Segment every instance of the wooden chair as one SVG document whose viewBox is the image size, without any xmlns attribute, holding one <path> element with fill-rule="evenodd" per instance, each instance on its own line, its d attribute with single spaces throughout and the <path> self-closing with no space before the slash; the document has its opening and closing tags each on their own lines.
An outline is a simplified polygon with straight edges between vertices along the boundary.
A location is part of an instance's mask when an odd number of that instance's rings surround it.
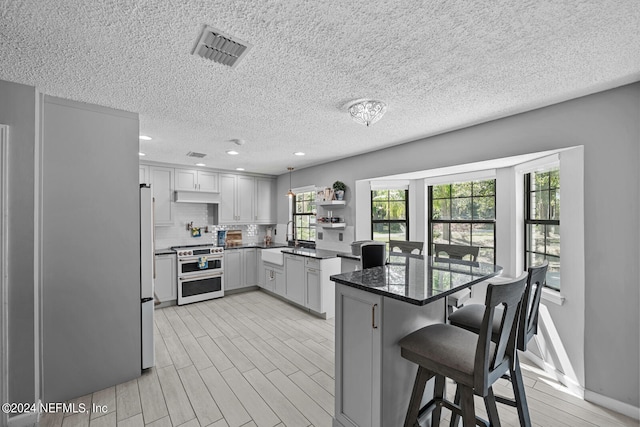
<svg viewBox="0 0 640 427">
<path fill-rule="evenodd" d="M 469 261 L 475 262 L 479 253 L 479 247 L 473 246 L 442 244 L 436 243 L 435 245 L 434 256 L 439 257 L 444 253 L 448 258 L 461 260 L 465 259 Z M 452 294 L 447 297 L 447 313 L 449 317 L 452 313 L 454 308 L 461 308 L 471 297 L 471 289 L 465 289 Z"/>
<path fill-rule="evenodd" d="M 389 243 L 390 252 L 395 252 L 408 253 L 410 254 L 417 250 L 417 255 L 422 255 L 424 248 L 424 242 L 412 241 L 406 241 L 390 240 Z"/>
<path fill-rule="evenodd" d="M 520 312 L 516 344 L 516 348 L 521 351 L 526 351 L 528 343 L 537 332 L 539 306 L 542 290 L 546 282 L 546 275 L 549 262 L 545 260 L 541 265 L 528 268 L 527 284 L 524 293 Z M 520 369 L 517 351 L 514 358 L 514 364 L 511 368 L 507 378 L 511 381 L 515 399 L 510 399 L 500 396 L 495 396 L 498 402 L 517 408 L 521 426 L 531 426 L 531 422 L 528 409 L 522 376 Z M 450 315 L 449 322 L 453 325 L 477 333 L 479 332 L 482 324 L 483 306 L 479 304 L 471 304 L 461 308 Z M 498 331 L 495 323 L 493 329 L 494 339 Z"/>
<path fill-rule="evenodd" d="M 412 333 L 400 340 L 401 356 L 419 365 L 404 425 L 406 427 L 417 425 L 419 417 L 432 410 L 432 426 L 439 426 L 442 407 L 450 409 L 454 414 L 462 416 L 464 427 L 471 427 L 478 424 L 489 426 L 487 422 L 475 416 L 473 394 L 480 396 L 484 399 L 491 426 L 500 426 L 492 385 L 512 367 L 515 352 L 518 311 L 527 279 L 525 274 L 519 278 L 502 284 L 489 284 L 487 291 L 480 330 L 479 334 L 448 324 L 438 324 L 427 326 Z M 451 378 L 457 383 L 459 395 L 459 404 L 445 400 L 445 377 Z M 434 397 L 424 408 L 420 408 L 426 381 L 435 376 Z M 494 324 L 498 324 L 498 334 L 492 342 Z"/>
<path fill-rule="evenodd" d="M 369 243 L 363 243 L 361 246 L 361 266 L 362 270 L 379 266 L 384 266 L 386 262 L 386 243 L 382 242 L 371 242 Z"/>
</svg>

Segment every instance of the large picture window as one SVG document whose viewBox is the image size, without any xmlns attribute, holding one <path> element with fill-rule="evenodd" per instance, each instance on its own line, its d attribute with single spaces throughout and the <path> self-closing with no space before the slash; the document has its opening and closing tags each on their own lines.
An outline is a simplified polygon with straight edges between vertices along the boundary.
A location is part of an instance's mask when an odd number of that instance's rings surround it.
<svg viewBox="0 0 640 427">
<path fill-rule="evenodd" d="M 409 234 L 408 201 L 408 190 L 400 189 L 371 190 L 371 234 L 372 240 L 378 241 L 389 242 L 389 240 L 408 240 Z"/>
<path fill-rule="evenodd" d="M 429 188 L 429 254 L 434 254 L 434 244 L 438 243 L 479 247 L 478 262 L 483 262 L 495 264 L 495 228 L 496 216 L 495 179 L 490 180 L 472 181 L 431 186 Z"/>
<path fill-rule="evenodd" d="M 294 204 L 293 215 L 293 220 L 295 224 L 295 239 L 299 241 L 316 242 L 316 203 L 315 205 L 316 195 L 315 191 L 296 193 Z"/>
<path fill-rule="evenodd" d="M 525 266 L 539 265 L 546 259 L 549 263 L 547 275 L 547 286 L 556 290 L 560 290 L 560 177 L 558 168 L 542 171 L 538 171 L 525 174 Z"/>
</svg>

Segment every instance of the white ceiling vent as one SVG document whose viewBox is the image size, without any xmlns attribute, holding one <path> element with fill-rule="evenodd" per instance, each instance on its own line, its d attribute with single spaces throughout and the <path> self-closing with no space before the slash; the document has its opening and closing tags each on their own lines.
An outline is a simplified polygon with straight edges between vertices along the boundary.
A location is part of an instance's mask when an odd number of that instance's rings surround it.
<svg viewBox="0 0 640 427">
<path fill-rule="evenodd" d="M 202 158 L 206 156 L 207 155 L 203 153 L 193 152 L 191 151 L 187 153 L 187 156 L 190 157 L 198 158 Z"/>
<path fill-rule="evenodd" d="M 212 27 L 205 25 L 193 49 L 192 54 L 235 68 L 240 61 L 248 52 L 252 46 L 246 42 L 226 34 Z"/>
</svg>

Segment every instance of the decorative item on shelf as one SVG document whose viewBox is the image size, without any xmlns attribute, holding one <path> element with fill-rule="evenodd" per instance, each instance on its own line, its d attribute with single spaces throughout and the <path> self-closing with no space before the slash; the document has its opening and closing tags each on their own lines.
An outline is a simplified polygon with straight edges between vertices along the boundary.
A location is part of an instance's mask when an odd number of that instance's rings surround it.
<svg viewBox="0 0 640 427">
<path fill-rule="evenodd" d="M 332 186 L 334 191 L 335 197 L 338 200 L 343 200 L 345 191 L 346 189 L 346 185 L 341 181 L 335 181 Z"/>
<path fill-rule="evenodd" d="M 380 101 L 367 99 L 361 99 L 355 101 L 348 107 L 348 111 L 351 117 L 355 122 L 366 125 L 368 127 L 378 121 L 385 113 L 387 108 L 386 104 Z"/>
<path fill-rule="evenodd" d="M 324 190 L 324 201 L 328 201 L 332 200 L 334 196 L 334 192 L 332 188 L 326 187 Z"/>
</svg>

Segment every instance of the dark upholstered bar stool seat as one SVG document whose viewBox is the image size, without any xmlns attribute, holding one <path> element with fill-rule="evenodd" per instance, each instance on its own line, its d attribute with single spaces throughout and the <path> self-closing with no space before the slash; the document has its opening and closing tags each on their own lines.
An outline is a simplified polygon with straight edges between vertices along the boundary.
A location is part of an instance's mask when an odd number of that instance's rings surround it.
<svg viewBox="0 0 640 427">
<path fill-rule="evenodd" d="M 476 262 L 480 247 L 474 246 L 443 244 L 435 243 L 434 256 L 439 257 L 444 253 L 448 258 L 461 260 L 465 259 L 469 261 Z M 461 308 L 471 297 L 471 289 L 465 289 L 451 294 L 447 298 L 447 310 L 449 315 L 453 312 L 453 308 Z"/>
<path fill-rule="evenodd" d="M 483 397 L 492 427 L 500 425 L 492 387 L 493 383 L 508 371 L 513 362 L 516 333 L 516 319 L 526 282 L 528 276 L 524 275 L 518 279 L 501 284 L 488 285 L 480 334 L 478 334 L 447 324 L 431 325 L 413 332 L 400 340 L 401 356 L 419 365 L 405 421 L 405 427 L 412 427 L 417 424 L 419 416 L 429 411 L 433 411 L 432 426 L 438 426 L 440 421 L 441 407 L 445 407 L 462 416 L 465 427 L 475 426 L 477 422 L 489 426 L 487 422 L 475 417 L 473 394 Z M 446 400 L 444 390 L 446 376 L 457 382 L 461 400 L 460 405 Z M 421 409 L 421 403 L 426 381 L 435 376 L 434 399 Z M 492 341 L 493 329 L 498 307 L 502 307 L 502 314 L 499 319 L 497 340 Z"/>
<path fill-rule="evenodd" d="M 549 262 L 545 261 L 539 266 L 533 266 L 528 269 L 527 284 L 522 298 L 523 303 L 519 315 L 519 320 L 516 341 L 516 349 L 526 351 L 528 343 L 537 332 L 539 306 L 542 290 L 546 282 L 546 274 Z M 514 365 L 510 368 L 509 377 L 513 388 L 515 399 L 509 399 L 499 396 L 495 397 L 497 401 L 517 408 L 521 426 L 530 426 L 531 424 L 518 357 L 517 352 L 514 356 Z M 484 306 L 477 304 L 471 304 L 457 310 L 449 316 L 449 324 L 477 333 L 481 331 L 484 311 Z M 497 334 L 499 330 L 499 323 L 494 317 L 493 326 L 493 339 L 497 341 Z M 500 307 L 496 311 L 498 317 L 500 314 Z"/>
<path fill-rule="evenodd" d="M 371 243 L 365 243 L 361 245 L 361 268 L 364 269 L 382 266 L 386 265 L 386 244 L 383 242 L 373 242 Z"/>
</svg>

